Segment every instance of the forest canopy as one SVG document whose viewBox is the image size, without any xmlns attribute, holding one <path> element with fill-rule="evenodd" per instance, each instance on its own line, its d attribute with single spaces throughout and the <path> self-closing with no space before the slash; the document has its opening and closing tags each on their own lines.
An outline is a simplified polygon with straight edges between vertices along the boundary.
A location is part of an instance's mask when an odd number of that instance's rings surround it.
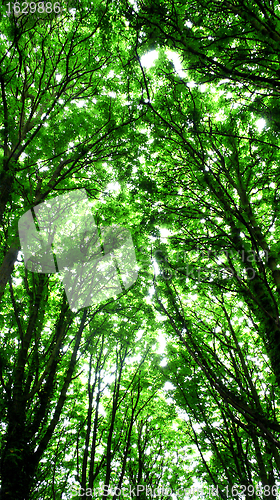
<svg viewBox="0 0 280 500">
<path fill-rule="evenodd" d="M 158 496 L 162 500 L 200 498 L 278 499 L 280 484 L 280 263 L 279 182 L 280 7 L 275 0 L 77 0 L 54 2 L 2 2 L 0 24 L 0 159 L 0 328 L 0 476 L 1 498 L 19 500 L 149 499 Z M 36 228 L 25 236 L 31 246 L 42 237 L 42 207 L 55 207 L 53 199 L 75 199 L 76 193 L 83 193 L 94 221 L 78 250 L 83 256 L 98 245 L 102 263 L 113 251 L 118 289 L 108 278 L 105 287 L 108 293 L 75 308 L 71 306 L 53 243 L 47 243 L 55 269 L 27 266 L 19 227 L 23 217 Z M 69 222 L 71 209 L 63 207 L 61 244 L 74 245 L 80 236 Z M 119 253 L 113 248 L 130 234 L 134 252 Z M 54 208 L 46 225 L 44 239 L 59 216 Z M 135 257 L 137 265 L 133 280 L 127 277 Z M 68 275 L 74 272 L 66 258 Z M 98 293 L 89 286 L 90 298 Z"/>
</svg>

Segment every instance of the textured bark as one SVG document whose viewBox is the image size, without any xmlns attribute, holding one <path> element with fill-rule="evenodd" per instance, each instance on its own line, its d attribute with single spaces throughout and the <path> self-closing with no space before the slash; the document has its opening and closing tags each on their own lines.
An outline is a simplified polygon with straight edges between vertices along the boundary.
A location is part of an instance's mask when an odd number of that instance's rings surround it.
<svg viewBox="0 0 280 500">
<path fill-rule="evenodd" d="M 0 268 L 0 302 L 4 293 L 6 285 L 13 271 L 14 265 L 17 259 L 17 256 L 20 248 L 15 245 L 12 245 L 6 254 Z"/>
<path fill-rule="evenodd" d="M 0 199 L 0 223 L 3 219 L 3 213 L 4 215 L 9 200 L 11 195 L 13 183 L 14 179 L 13 176 L 7 173 L 2 173 L 0 176 L 0 192 L 1 190 Z"/>
</svg>

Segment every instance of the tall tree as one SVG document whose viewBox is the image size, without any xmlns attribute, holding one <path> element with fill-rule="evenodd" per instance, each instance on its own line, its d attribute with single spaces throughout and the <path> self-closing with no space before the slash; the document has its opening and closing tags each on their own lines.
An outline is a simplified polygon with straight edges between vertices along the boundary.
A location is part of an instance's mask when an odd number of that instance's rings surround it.
<svg viewBox="0 0 280 500">
<path fill-rule="evenodd" d="M 119 1 L 69 7 L 61 1 L 61 13 L 25 14 L 2 6 L 1 31 L 1 136 L 2 166 L 0 174 L 1 258 L 0 277 L 1 319 L 1 414 L 4 433 L 1 439 L 1 484 L 6 498 L 55 498 L 76 483 L 81 490 L 77 497 L 86 498 L 85 490 L 106 485 L 136 487 L 136 496 L 149 497 L 145 486 L 152 488 L 166 482 L 176 494 L 176 481 L 191 485 L 189 470 L 180 473 L 185 448 L 190 455 L 192 442 L 201 458 L 193 473 L 206 483 L 217 487 L 221 499 L 236 495 L 234 483 L 238 483 L 247 499 L 264 496 L 274 500 L 279 472 L 280 422 L 277 402 L 280 388 L 279 272 L 278 161 L 278 73 L 279 17 L 276 2 L 227 1 L 219 2 L 140 1 L 131 3 Z M 70 311 L 59 276 L 33 273 L 25 269 L 20 251 L 17 221 L 27 210 L 53 197 L 84 187 L 94 209 L 97 225 L 129 224 L 136 245 L 140 269 L 137 283 L 119 296 L 77 312 Z M 157 357 L 147 351 L 162 328 L 168 338 L 167 366 L 159 370 Z M 162 385 L 162 376 L 173 382 L 172 408 L 152 392 Z M 142 327 L 145 332 L 142 355 L 132 362 L 128 361 L 139 346 L 133 337 Z M 145 68 L 142 57 L 150 49 L 158 49 L 158 58 L 151 69 Z M 172 442 L 172 419 L 176 422 L 181 442 Z M 111 385 L 102 380 L 107 370 L 112 373 Z M 176 55 L 181 61 L 181 69 L 177 68 Z"/>
<path fill-rule="evenodd" d="M 243 455 L 249 439 L 253 442 L 254 456 L 244 459 L 248 471 L 241 469 L 233 447 L 231 451 L 235 472 L 227 472 L 227 463 L 221 465 L 221 477 L 244 478 L 244 485 L 260 482 L 273 499 L 276 494 L 274 486 L 279 473 L 279 416 L 276 404 L 280 383 L 279 305 L 278 180 L 279 170 L 278 165 L 279 145 L 275 115 L 278 105 L 277 47 L 279 22 L 276 5 L 266 2 L 260 4 L 241 2 L 189 2 L 185 4 L 178 2 L 143 2 L 127 8 L 129 23 L 139 34 L 136 50 L 143 93 L 142 106 L 147 109 L 146 119 L 150 145 L 143 153 L 143 168 L 135 177 L 135 190 L 141 190 L 147 209 L 142 223 L 157 242 L 153 243 L 155 270 L 155 304 L 168 318 L 168 326 L 181 344 L 180 355 L 182 366 L 190 356 L 201 375 L 201 387 L 207 383 L 205 407 L 195 408 L 189 393 L 190 379 L 177 378 L 174 370 L 172 379 L 185 397 L 183 407 L 199 422 L 208 422 L 207 401 L 209 397 L 222 415 L 230 415 L 242 436 L 238 437 L 233 427 L 225 431 L 224 438 L 228 450 L 232 441 L 242 443 Z M 148 49 L 158 49 L 158 58 L 150 69 L 144 68 L 141 56 Z M 216 465 L 222 463 L 217 433 L 208 425 Z M 251 348 L 257 357 L 257 368 L 253 368 L 247 356 Z M 259 117 L 266 118 L 265 126 L 260 132 L 255 123 Z M 170 230 L 167 243 L 161 238 L 161 228 Z M 210 466 L 204 463 L 209 480 L 214 481 Z M 203 448 L 203 433 L 199 441 L 193 432 L 197 445 Z M 181 62 L 181 69 L 176 68 L 175 50 Z M 269 402 L 265 393 L 275 394 Z M 258 464 L 257 472 L 254 463 L 256 455 Z"/>
<path fill-rule="evenodd" d="M 0 75 L 2 106 L 1 111 L 1 152 L 1 179 L 0 210 L 2 231 L 0 281 L 2 304 L 3 333 L 1 339 L 1 392 L 4 403 L 1 407 L 4 431 L 1 442 L 1 480 L 4 498 L 27 499 L 36 476 L 36 470 L 62 415 L 68 392 L 75 376 L 82 338 L 99 311 L 106 307 L 105 303 L 88 313 L 86 309 L 77 313 L 70 311 L 65 294 L 57 276 L 31 273 L 25 269 L 19 252 L 18 220 L 24 212 L 51 197 L 78 188 L 85 188 L 90 198 L 95 199 L 102 195 L 106 196 L 106 187 L 115 175 L 107 169 L 105 161 L 116 159 L 127 142 L 120 137 L 128 125 L 132 127 L 137 117 L 132 108 L 123 104 L 121 99 L 115 99 L 115 90 L 122 92 L 127 82 L 119 80 L 129 54 L 117 40 L 124 23 L 120 15 L 116 24 L 113 3 L 97 2 L 94 9 L 68 10 L 67 3 L 60 3 L 61 11 L 58 16 L 40 14 L 39 6 L 34 16 L 15 11 L 8 15 L 7 6 L 2 5 L 1 28 L 1 68 Z M 10 276 L 16 263 L 15 272 Z"/>
</svg>

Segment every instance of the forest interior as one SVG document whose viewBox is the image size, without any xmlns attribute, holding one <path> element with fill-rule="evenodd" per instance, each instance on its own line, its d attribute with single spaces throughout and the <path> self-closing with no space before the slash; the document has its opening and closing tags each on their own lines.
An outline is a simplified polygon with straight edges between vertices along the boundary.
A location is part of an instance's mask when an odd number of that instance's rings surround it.
<svg viewBox="0 0 280 500">
<path fill-rule="evenodd" d="M 0 178 L 0 499 L 11 500 L 149 500 L 231 499 L 274 500 L 280 498 L 280 228 L 280 103 L 280 5 L 274 0 L 62 0 L 55 2 L 5 2 L 1 3 L 0 34 L 0 153 L 1 157 Z"/>
</svg>

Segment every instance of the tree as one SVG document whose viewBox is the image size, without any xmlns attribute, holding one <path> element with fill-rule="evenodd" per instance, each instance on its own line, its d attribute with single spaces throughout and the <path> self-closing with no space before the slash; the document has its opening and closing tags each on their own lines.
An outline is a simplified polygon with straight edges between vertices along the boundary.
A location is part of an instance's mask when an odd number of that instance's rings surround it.
<svg viewBox="0 0 280 500">
<path fill-rule="evenodd" d="M 179 483 L 189 488 L 194 477 L 216 489 L 221 499 L 236 496 L 236 492 L 249 498 L 266 497 L 274 500 L 280 468 L 279 449 L 280 332 L 279 323 L 278 124 L 278 73 L 279 17 L 275 2 L 226 1 L 220 2 L 120 2 L 80 4 L 67 11 L 66 3 L 59 15 L 12 13 L 9 17 L 3 7 L 0 81 L 2 104 L 1 152 L 2 158 L 0 209 L 2 227 L 0 281 L 2 335 L 1 340 L 1 414 L 4 433 L 1 439 L 1 481 L 4 497 L 21 499 L 72 496 L 71 487 L 78 486 L 77 498 L 94 496 L 91 490 L 99 487 L 105 500 L 104 486 L 122 488 L 133 485 L 133 496 L 145 498 L 163 482 L 175 495 Z M 54 196 L 84 188 L 94 210 L 97 228 L 117 224 L 130 227 L 139 263 L 139 279 L 129 290 L 93 306 L 76 311 L 70 309 L 58 274 L 35 274 L 25 269 L 18 239 L 18 219 L 27 211 Z M 161 330 L 167 337 L 166 367 L 161 366 L 153 347 Z M 154 65 L 146 69 L 142 57 L 150 49 L 159 51 Z M 172 382 L 172 403 L 162 395 L 163 380 Z M 185 453 L 192 458 L 196 448 L 198 462 L 182 468 Z M 141 343 L 134 338 L 143 332 Z M 175 428 L 179 436 L 173 442 Z M 161 496 L 170 499 L 170 491 Z"/>
<path fill-rule="evenodd" d="M 16 224 L 18 220 L 7 220 L 7 209 L 19 207 L 23 212 L 53 195 L 68 189 L 86 188 L 90 196 L 96 198 L 112 178 L 106 170 L 104 163 L 121 155 L 122 143 L 120 136 L 128 125 L 133 126 L 136 116 L 132 114 L 133 110 L 115 98 L 115 91 L 125 94 L 125 83 L 115 76 L 114 70 L 121 74 L 126 61 L 122 46 L 116 47 L 117 34 L 124 26 L 120 17 L 115 24 L 111 4 L 103 5 L 99 2 L 92 13 L 86 8 L 71 15 L 64 4 L 61 16 L 43 22 L 37 19 L 30 21 L 28 16 L 17 22 L 15 18 L 4 13 L 2 24 L 3 39 L 1 61 L 2 123 L 2 160 L 0 214 L 6 231 L 7 223 L 11 226 L 3 252 L 7 252 L 1 268 L 2 295 L 16 259 L 18 244 Z"/>
<path fill-rule="evenodd" d="M 212 449 L 214 468 L 219 464 L 222 480 L 236 477 L 245 486 L 255 481 L 268 488 L 271 498 L 275 498 L 273 486 L 279 473 L 279 417 L 276 404 L 279 388 L 279 292 L 278 193 L 278 136 L 271 119 L 278 102 L 275 49 L 278 42 L 276 27 L 279 23 L 276 9 L 265 3 L 257 7 L 249 2 L 230 3 L 202 2 L 183 4 L 173 2 L 169 4 L 144 2 L 138 5 L 132 15 L 132 6 L 128 15 L 131 26 L 141 31 L 137 46 L 139 73 L 142 77 L 143 105 L 148 111 L 150 146 L 144 153 L 146 165 L 136 179 L 137 187 L 149 201 L 144 220 L 145 227 L 155 239 L 153 255 L 155 263 L 155 304 L 165 315 L 173 336 L 180 341 L 179 366 L 192 361 L 199 375 L 196 400 L 205 392 L 204 404 L 197 408 L 190 396 L 190 377 L 177 377 L 175 367 L 171 372 L 171 381 L 183 395 L 182 407 L 197 421 L 206 425 Z M 219 437 L 210 423 L 207 408 L 209 399 L 219 413 L 221 423 L 230 416 L 234 426 L 223 430 L 223 438 Z M 139 56 L 148 48 L 158 49 L 158 58 L 153 67 L 146 71 Z M 219 451 L 220 439 L 231 452 L 234 468 L 229 470 Z M 184 74 L 179 74 L 169 60 L 173 55 L 167 49 L 173 49 L 179 54 Z M 240 447 L 247 470 L 241 469 L 231 442 Z M 259 115 L 270 119 L 260 133 L 254 124 Z M 192 431 L 193 438 L 203 451 L 205 432 L 198 436 Z M 169 230 L 168 243 L 163 242 L 159 232 L 162 227 Z M 256 370 L 248 358 L 251 348 L 258 362 Z M 254 455 L 250 457 L 246 451 L 249 439 L 253 443 Z M 212 470 L 203 458 L 209 480 L 214 481 Z M 250 59 L 253 71 L 246 69 Z M 269 33 L 258 24 L 271 29 Z M 175 359 L 170 355 L 171 366 Z M 143 175 L 147 180 L 143 186 Z"/>
<path fill-rule="evenodd" d="M 3 318 L 5 322 L 1 350 L 1 389 L 3 400 L 2 415 L 5 432 L 2 438 L 1 475 L 3 493 L 6 498 L 28 499 L 38 465 L 50 441 L 61 416 L 69 388 L 74 378 L 82 336 L 98 312 L 106 308 L 106 303 L 89 313 L 85 310 L 75 314 L 70 309 L 58 278 L 54 275 L 37 275 L 26 271 L 20 256 L 17 224 L 20 216 L 30 208 L 57 194 L 83 187 L 92 199 L 97 199 L 114 176 L 109 173 L 104 162 L 117 158 L 126 142 L 119 137 L 128 125 L 132 126 L 137 117 L 129 106 L 114 98 L 114 89 L 121 91 L 125 84 L 115 77 L 113 69 L 121 74 L 128 54 L 124 54 L 123 47 L 115 45 L 119 30 L 124 26 L 120 16 L 115 24 L 112 3 L 97 3 L 93 13 L 86 8 L 72 13 L 63 3 L 63 11 L 60 16 L 43 18 L 8 16 L 2 7 L 1 87 L 2 153 L 0 213 L 2 229 L 1 254 L 3 258 L 0 275 Z M 15 264 L 15 273 L 12 279 L 11 274 Z"/>
</svg>

